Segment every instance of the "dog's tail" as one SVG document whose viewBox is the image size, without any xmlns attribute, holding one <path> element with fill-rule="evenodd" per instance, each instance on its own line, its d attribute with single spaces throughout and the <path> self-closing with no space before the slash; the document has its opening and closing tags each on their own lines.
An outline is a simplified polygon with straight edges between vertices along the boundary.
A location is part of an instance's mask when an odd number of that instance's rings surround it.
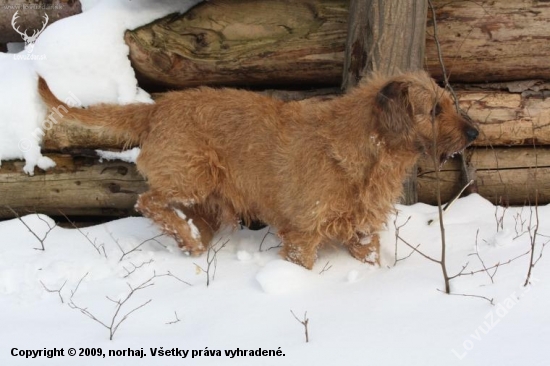
<svg viewBox="0 0 550 366">
<path fill-rule="evenodd" d="M 139 103 L 124 105 L 116 105 L 100 104 L 86 108 L 70 106 L 68 104 L 61 101 L 52 93 L 44 79 L 39 76 L 38 89 L 39 93 L 43 101 L 53 112 L 48 114 L 57 121 L 61 118 L 69 118 L 90 127 L 106 127 L 108 133 L 126 141 L 127 144 L 140 144 L 147 135 L 150 128 L 151 115 L 154 110 L 154 104 Z"/>
</svg>

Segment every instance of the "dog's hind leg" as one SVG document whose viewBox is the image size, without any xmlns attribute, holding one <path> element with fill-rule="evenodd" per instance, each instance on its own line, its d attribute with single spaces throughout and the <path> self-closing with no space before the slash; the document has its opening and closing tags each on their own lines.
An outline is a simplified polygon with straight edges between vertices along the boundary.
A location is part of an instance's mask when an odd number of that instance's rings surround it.
<svg viewBox="0 0 550 366">
<path fill-rule="evenodd" d="M 380 248 L 379 235 L 377 234 L 366 235 L 359 233 L 353 239 L 348 242 L 343 244 L 347 247 L 349 252 L 352 256 L 360 261 L 365 263 L 376 264 L 380 264 L 379 258 L 380 254 Z"/>
<path fill-rule="evenodd" d="M 198 208 L 192 207 L 186 207 L 186 205 L 166 197 L 160 193 L 155 191 L 150 191 L 141 194 L 136 205 L 137 210 L 160 226 L 165 233 L 175 238 L 181 249 L 194 256 L 199 255 L 205 251 L 219 225 L 216 220 L 212 220 L 205 216 L 197 214 Z"/>
<path fill-rule="evenodd" d="M 317 250 L 321 242 L 322 238 L 319 234 L 306 232 L 298 232 L 293 231 L 289 232 L 279 233 L 279 235 L 283 241 L 283 248 L 280 254 L 287 260 L 300 265 L 308 269 L 312 269 L 314 263 L 317 257 Z"/>
</svg>

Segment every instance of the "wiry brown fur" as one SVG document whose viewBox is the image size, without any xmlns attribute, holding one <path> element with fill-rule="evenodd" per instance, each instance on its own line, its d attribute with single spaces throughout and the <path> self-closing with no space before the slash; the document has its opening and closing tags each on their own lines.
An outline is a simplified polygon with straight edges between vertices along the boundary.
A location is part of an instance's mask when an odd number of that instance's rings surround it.
<svg viewBox="0 0 550 366">
<path fill-rule="evenodd" d="M 343 243 L 354 257 L 369 262 L 377 261 L 379 243 L 377 233 L 384 225 L 395 201 L 401 194 L 405 174 L 421 154 L 433 152 L 433 132 L 436 131 L 436 154 L 443 161 L 451 154 L 465 148 L 478 134 L 470 121 L 458 114 L 449 94 L 441 88 L 423 71 L 388 78 L 376 77 L 364 82 L 347 94 L 329 101 L 313 101 L 285 102 L 251 92 L 228 89 L 201 88 L 167 93 L 153 104 L 115 105 L 98 105 L 86 109 L 70 108 L 68 116 L 88 125 L 102 126 L 139 143 L 142 149 L 137 162 L 138 169 L 148 180 L 150 190 L 139 197 L 137 209 L 160 225 L 167 233 L 173 235 L 184 250 L 196 255 L 205 251 L 212 237 L 222 224 L 235 224 L 239 218 L 262 221 L 276 228 L 284 244 L 282 256 L 311 269 L 320 244 L 337 241 Z M 39 88 L 42 98 L 51 108 L 61 105 L 41 78 Z M 201 232 L 193 235 L 193 225 Z"/>
</svg>

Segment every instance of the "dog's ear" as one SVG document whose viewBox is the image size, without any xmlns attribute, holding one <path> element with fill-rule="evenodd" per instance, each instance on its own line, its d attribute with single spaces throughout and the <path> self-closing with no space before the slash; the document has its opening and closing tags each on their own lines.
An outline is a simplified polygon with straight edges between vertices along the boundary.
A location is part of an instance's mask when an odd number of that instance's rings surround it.
<svg viewBox="0 0 550 366">
<path fill-rule="evenodd" d="M 375 98 L 375 107 L 377 110 L 380 127 L 388 132 L 401 136 L 408 135 L 413 128 L 413 109 L 409 97 L 409 83 L 400 81 L 391 81 L 379 90 Z"/>
</svg>

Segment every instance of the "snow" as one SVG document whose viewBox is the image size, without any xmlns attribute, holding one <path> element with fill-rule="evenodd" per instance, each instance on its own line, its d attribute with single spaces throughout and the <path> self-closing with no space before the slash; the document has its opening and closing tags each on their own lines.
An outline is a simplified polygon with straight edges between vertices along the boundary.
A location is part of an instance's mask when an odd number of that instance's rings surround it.
<svg viewBox="0 0 550 366">
<path fill-rule="evenodd" d="M 96 150 L 97 153 L 100 158 L 100 163 L 104 160 L 121 160 L 130 163 L 135 163 L 140 152 L 140 148 L 136 147 L 129 150 L 119 152 Z"/>
<path fill-rule="evenodd" d="M 450 274 L 464 273 L 451 281 L 452 296 L 442 293 L 443 281 L 440 266 L 415 252 L 395 234 L 431 258 L 438 259 L 441 254 L 441 236 L 437 208 L 427 205 L 397 206 L 398 214 L 388 220 L 387 229 L 380 234 L 381 249 L 380 266 L 372 266 L 353 259 L 342 246 L 323 247 L 312 271 L 280 259 L 280 244 L 275 229 L 222 231 L 211 242 L 228 244 L 219 250 L 209 269 L 209 256 L 188 257 L 147 218 L 131 217 L 83 229 L 57 227 L 51 218 L 41 215 L 29 215 L 21 218 L 31 231 L 18 219 L 0 222 L 0 365 L 173 365 L 188 361 L 194 365 L 479 365 L 547 365 L 550 315 L 549 252 L 542 256 L 533 270 L 531 285 L 524 287 L 536 217 L 534 208 L 498 208 L 476 194 L 457 201 L 444 216 L 447 248 L 447 267 Z M 14 59 L 14 54 L 0 54 L 0 160 L 26 159 L 25 172 L 32 175 L 34 168 L 49 169 L 54 163 L 39 152 L 45 112 L 36 92 L 37 73 L 44 76 L 59 99 L 75 98 L 84 106 L 100 102 L 114 103 L 151 102 L 148 94 L 138 88 L 123 39 L 123 30 L 140 26 L 168 13 L 186 10 L 199 1 L 85 0 L 84 13 L 58 22 L 47 28 L 35 44 L 32 60 Z M 550 206 L 538 207 L 539 224 L 534 259 L 538 260 L 543 244 L 550 240 Z M 237 350 L 282 352 L 274 356 L 226 356 L 224 351 Z M 103 159 L 136 160 L 138 149 L 121 153 L 99 152 Z M 70 347 L 88 352 L 101 350 L 106 356 L 67 356 Z M 307 313 L 310 342 L 305 344 L 304 327 L 291 313 L 300 318 Z M 48 358 L 37 353 L 55 349 L 64 349 L 64 356 Z M 8 50 L 26 56 L 30 55 L 20 44 L 9 44 Z M 110 341 L 109 325 L 113 319 L 118 328 Z M 178 209 L 180 215 L 198 235 L 196 226 Z M 158 356 L 160 350 L 172 352 L 180 356 Z M 110 349 L 119 356 L 109 356 Z"/>
<path fill-rule="evenodd" d="M 0 54 L 0 148 L 0 160 L 25 159 L 24 171 L 32 175 L 35 168 L 48 169 L 54 166 L 53 161 L 41 155 L 40 146 L 43 133 L 49 127 L 42 125 L 46 111 L 37 94 L 37 73 L 45 78 L 53 92 L 62 100 L 75 96 L 86 106 L 102 102 L 125 104 L 137 102 L 153 103 L 150 96 L 137 86 L 137 80 L 128 58 L 129 50 L 123 39 L 125 29 L 134 29 L 170 13 L 186 11 L 201 0 L 164 0 L 160 1 L 140 0 L 111 0 L 105 1 L 89 0 L 84 2 L 84 12 L 51 24 L 38 38 L 32 50 L 23 50 L 16 54 Z M 10 45 L 9 52 L 16 52 L 21 45 Z"/>
<path fill-rule="evenodd" d="M 210 286 L 206 286 L 207 255 L 188 257 L 178 249 L 174 240 L 160 234 L 158 228 L 146 218 L 127 218 L 80 230 L 55 227 L 44 240 L 45 251 L 37 250 L 41 243 L 16 219 L 0 223 L 0 321 L 0 365 L 72 365 L 76 361 L 68 356 L 49 359 L 41 357 L 33 361 L 11 356 L 11 349 L 38 350 L 70 347 L 122 351 L 144 349 L 145 357 L 78 357 L 80 363 L 92 365 L 164 365 L 181 364 L 181 357 L 153 357 L 150 348 L 187 350 L 193 365 L 294 365 L 299 364 L 340 365 L 422 365 L 547 364 L 550 315 L 547 308 L 550 297 L 550 253 L 543 256 L 534 268 L 530 286 L 523 287 L 529 263 L 529 255 L 504 263 L 528 251 L 535 224 L 535 210 L 528 207 L 502 210 L 475 194 L 457 201 L 445 215 L 448 269 L 450 274 L 456 274 L 468 263 L 467 272 L 483 269 L 475 249 L 487 267 L 502 263 L 492 280 L 486 271 L 458 277 L 450 283 L 455 294 L 475 295 L 493 299 L 494 306 L 482 298 L 444 295 L 441 268 L 398 241 L 396 250 L 395 227 L 407 222 L 399 231 L 399 236 L 433 258 L 440 257 L 440 225 L 427 223 L 437 217 L 437 208 L 427 205 L 397 206 L 399 216 L 388 219 L 387 230 L 381 233 L 381 266 L 372 266 L 353 259 L 343 248 L 330 246 L 322 249 L 312 271 L 280 259 L 277 237 L 264 230 L 223 230 L 212 242 L 230 240 L 216 255 L 216 272 Z M 108 330 L 68 304 L 85 309 L 108 325 L 116 309 L 114 301 L 126 298 L 131 290 L 149 280 L 151 285 L 135 292 L 122 309 L 118 319 L 133 309 L 152 300 L 128 316 L 110 342 Z M 535 260 L 550 233 L 550 206 L 540 206 Z M 45 216 L 30 215 L 22 218 L 41 239 L 54 222 Z M 236 356 L 233 362 L 224 350 L 276 350 L 280 347 L 284 356 Z M 291 309 L 300 320 L 307 311 L 310 342 L 305 344 L 304 327 L 290 314 Z M 221 351 L 222 356 L 197 356 L 206 349 Z"/>
</svg>

